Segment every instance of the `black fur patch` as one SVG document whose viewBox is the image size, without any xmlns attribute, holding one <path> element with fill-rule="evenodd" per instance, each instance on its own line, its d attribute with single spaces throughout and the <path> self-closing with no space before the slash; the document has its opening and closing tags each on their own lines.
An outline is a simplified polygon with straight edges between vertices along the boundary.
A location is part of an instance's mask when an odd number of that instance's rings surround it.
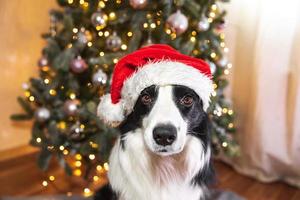
<svg viewBox="0 0 300 200">
<path fill-rule="evenodd" d="M 208 153 L 206 148 L 209 148 L 210 142 L 210 126 L 209 119 L 207 113 L 203 109 L 203 105 L 202 101 L 196 93 L 191 89 L 187 87 L 183 86 L 174 86 L 173 91 L 173 95 L 174 101 L 179 109 L 182 116 L 188 123 L 188 133 L 194 136 L 200 140 L 202 144 L 204 149 L 204 153 Z M 205 164 L 204 168 L 192 179 L 192 184 L 202 185 L 206 185 L 212 183 L 214 179 L 214 170 L 211 161 Z M 180 100 L 187 95 L 193 98 L 193 105 L 188 107 L 181 104 Z"/>
<path fill-rule="evenodd" d="M 97 190 L 94 196 L 94 200 L 118 200 L 117 194 L 114 192 L 109 184 L 102 186 L 98 191 Z"/>
<path fill-rule="evenodd" d="M 140 127 L 141 127 L 142 120 L 144 116 L 150 112 L 153 106 L 154 105 L 158 95 L 158 88 L 154 85 L 153 85 L 144 89 L 139 96 L 139 97 L 133 109 L 133 110 L 122 123 L 119 128 L 120 129 L 121 137 L 121 144 L 123 149 L 125 148 L 124 141 L 124 139 L 126 135 L 129 131 L 135 130 Z M 148 105 L 144 104 L 141 99 L 144 94 L 145 94 L 149 95 L 152 99 L 152 103 Z"/>
</svg>

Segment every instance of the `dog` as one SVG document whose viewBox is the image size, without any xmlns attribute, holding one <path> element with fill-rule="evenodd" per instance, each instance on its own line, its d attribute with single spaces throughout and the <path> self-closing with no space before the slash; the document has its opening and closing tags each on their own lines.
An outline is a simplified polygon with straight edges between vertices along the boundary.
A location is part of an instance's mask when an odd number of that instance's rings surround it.
<svg viewBox="0 0 300 200">
<path fill-rule="evenodd" d="M 177 85 L 172 85 L 160 86 L 152 85 L 141 92 L 136 102 L 133 110 L 122 123 L 119 128 L 121 134 L 114 146 L 110 158 L 110 168 L 108 175 L 110 183 L 97 192 L 95 199 L 120 200 L 198 200 L 207 198 L 208 193 L 207 186 L 213 179 L 214 173 L 211 161 L 211 153 L 208 115 L 203 109 L 203 103 L 200 97 L 191 89 L 185 86 Z"/>
</svg>

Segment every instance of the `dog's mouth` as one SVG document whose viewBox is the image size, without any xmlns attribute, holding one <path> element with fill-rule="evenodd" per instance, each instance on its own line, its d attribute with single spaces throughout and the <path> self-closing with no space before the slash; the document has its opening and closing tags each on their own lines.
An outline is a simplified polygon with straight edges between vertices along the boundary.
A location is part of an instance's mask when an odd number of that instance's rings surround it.
<svg viewBox="0 0 300 200">
<path fill-rule="evenodd" d="M 162 146 L 157 146 L 152 150 L 151 150 L 153 153 L 161 156 L 168 156 L 178 154 L 182 151 L 182 148 L 175 149 L 174 150 L 172 146 L 160 147 Z"/>
</svg>

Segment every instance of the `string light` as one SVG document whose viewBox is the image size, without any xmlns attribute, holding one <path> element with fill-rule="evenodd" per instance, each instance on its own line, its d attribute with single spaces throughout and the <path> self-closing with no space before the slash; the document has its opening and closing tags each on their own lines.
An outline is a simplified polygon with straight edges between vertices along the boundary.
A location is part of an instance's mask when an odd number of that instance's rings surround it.
<svg viewBox="0 0 300 200">
<path fill-rule="evenodd" d="M 105 31 L 104 34 L 105 37 L 108 37 L 110 35 L 109 31 Z"/>
<path fill-rule="evenodd" d="M 93 176 L 94 183 L 95 181 L 96 183 L 99 179 L 99 176 L 95 176 L 97 175 Z"/>
<path fill-rule="evenodd" d="M 212 18 L 208 18 L 207 22 L 208 21 L 210 23 L 214 22 L 213 21 L 213 19 Z"/>
<path fill-rule="evenodd" d="M 232 63 L 228 63 L 227 66 L 229 69 L 232 68 Z"/>
<path fill-rule="evenodd" d="M 91 142 L 89 143 L 92 148 L 98 148 L 99 146 L 97 143 Z"/>
<path fill-rule="evenodd" d="M 99 31 L 98 34 L 101 38 L 104 34 L 102 31 Z"/>
<path fill-rule="evenodd" d="M 213 83 L 213 88 L 216 89 L 218 88 L 216 87 L 218 87 L 216 83 Z"/>
<path fill-rule="evenodd" d="M 84 197 L 88 197 L 92 195 L 93 194 L 91 190 L 88 188 L 84 188 L 84 192 L 83 190 L 84 194 L 83 192 Z"/>
<path fill-rule="evenodd" d="M 116 19 L 116 15 L 115 12 L 111 12 L 110 14 L 109 12 L 109 20 L 111 20 L 111 21 Z"/>
<path fill-rule="evenodd" d="M 42 143 L 40 142 L 42 141 L 40 137 L 38 137 L 37 139 L 36 137 L 36 142 L 38 143 Z"/>
<path fill-rule="evenodd" d="M 196 39 L 193 35 L 190 39 L 191 42 L 195 42 L 196 40 Z"/>
<path fill-rule="evenodd" d="M 92 42 L 88 42 L 87 45 L 89 47 L 93 46 L 92 45 Z"/>
<path fill-rule="evenodd" d="M 78 32 L 78 28 L 73 28 L 72 32 L 73 30 L 73 33 L 77 33 Z"/>
<path fill-rule="evenodd" d="M 101 170 L 102 172 L 102 168 L 103 169 L 101 165 L 97 165 L 96 168 L 96 170 L 100 172 Z"/>
<path fill-rule="evenodd" d="M 52 149 L 53 151 L 54 147 L 52 144 L 51 146 L 47 146 L 47 149 L 51 151 Z"/>
<path fill-rule="evenodd" d="M 73 172 L 74 175 L 77 176 L 81 176 L 82 173 L 80 169 L 75 169 Z"/>
<path fill-rule="evenodd" d="M 214 12 L 210 12 L 209 15 L 211 18 L 215 18 L 216 14 Z"/>
<path fill-rule="evenodd" d="M 48 183 L 45 179 L 42 183 L 43 186 L 46 187 L 48 186 Z"/>
<path fill-rule="evenodd" d="M 211 7 L 212 10 L 215 11 L 217 10 L 217 5 L 215 4 L 214 3 Z"/>
<path fill-rule="evenodd" d="M 194 55 L 199 55 L 200 52 L 196 49 L 194 49 L 193 52 Z"/>
<path fill-rule="evenodd" d="M 50 95 L 55 96 L 57 94 L 56 90 L 52 89 L 50 89 L 49 92 Z"/>
<path fill-rule="evenodd" d="M 216 58 L 216 54 L 217 53 L 213 52 L 210 54 L 211 58 Z"/>
<path fill-rule="evenodd" d="M 80 0 L 79 2 L 82 6 L 83 5 L 85 1 L 84 0 Z"/>
<path fill-rule="evenodd" d="M 44 66 L 40 69 L 44 72 L 47 72 L 51 69 L 47 66 Z"/>
<path fill-rule="evenodd" d="M 31 93 L 29 91 L 25 91 L 25 93 L 24 93 L 26 97 L 30 97 Z"/>
<path fill-rule="evenodd" d="M 118 61 L 118 59 L 116 57 L 114 60 L 113 58 L 113 62 L 115 65 Z"/>
<path fill-rule="evenodd" d="M 233 110 L 228 110 L 228 114 L 231 115 L 233 114 Z"/>
<path fill-rule="evenodd" d="M 225 46 L 225 42 L 221 42 L 220 45 L 223 49 Z"/>
<path fill-rule="evenodd" d="M 228 143 L 227 142 L 223 142 L 222 145 L 224 148 L 228 146 Z"/>
<path fill-rule="evenodd" d="M 109 166 L 108 163 L 104 163 L 103 167 L 107 172 L 109 170 Z"/>
<path fill-rule="evenodd" d="M 216 91 L 213 91 L 212 93 L 212 97 L 213 95 L 214 97 L 217 95 Z"/>
<path fill-rule="evenodd" d="M 143 26 L 144 28 L 148 28 L 148 23 L 144 23 Z"/>
<path fill-rule="evenodd" d="M 164 31 L 168 34 L 171 34 L 172 33 L 171 29 L 167 29 Z"/>
<path fill-rule="evenodd" d="M 81 167 L 82 164 L 81 161 L 76 161 L 75 164 L 76 167 Z"/>
<path fill-rule="evenodd" d="M 132 37 L 133 33 L 132 32 L 128 32 L 127 35 L 128 37 Z"/>
<path fill-rule="evenodd" d="M 224 72 L 225 75 L 227 75 L 231 72 L 227 69 L 225 69 Z"/>
<path fill-rule="evenodd" d="M 225 53 L 228 53 L 229 52 L 229 48 L 225 47 L 224 50 Z"/>
<path fill-rule="evenodd" d="M 225 39 L 225 35 L 226 34 L 222 33 L 220 34 L 220 38 L 224 40 Z"/>
<path fill-rule="evenodd" d="M 49 175 L 49 180 L 53 182 L 55 179 L 55 178 L 52 174 L 50 177 Z"/>
<path fill-rule="evenodd" d="M 90 160 L 94 160 L 95 159 L 95 155 L 94 154 L 90 154 L 89 157 Z"/>
<path fill-rule="evenodd" d="M 30 96 L 29 99 L 29 101 L 33 102 L 35 99 L 35 97 L 34 96 Z"/>
<path fill-rule="evenodd" d="M 46 78 L 45 80 L 44 78 L 44 83 L 47 84 L 49 84 L 50 80 Z"/>
<path fill-rule="evenodd" d="M 127 45 L 126 44 L 122 44 L 121 47 L 122 50 L 126 50 L 127 49 Z"/>
<path fill-rule="evenodd" d="M 76 154 L 75 157 L 76 160 L 81 160 L 82 158 L 83 157 L 79 154 Z"/>
<path fill-rule="evenodd" d="M 58 128 L 62 130 L 66 129 L 66 122 L 62 121 L 58 123 L 57 126 Z"/>
<path fill-rule="evenodd" d="M 98 6 L 98 7 L 102 8 L 106 8 L 104 7 L 106 6 L 104 1 L 99 1 Z"/>
<path fill-rule="evenodd" d="M 59 148 L 62 152 L 65 148 L 65 147 L 61 145 Z"/>
<path fill-rule="evenodd" d="M 73 0 L 68 0 L 68 3 L 71 4 L 73 3 Z"/>
<path fill-rule="evenodd" d="M 103 51 L 102 50 L 99 54 L 101 57 L 105 55 Z"/>
<path fill-rule="evenodd" d="M 233 123 L 229 123 L 228 126 L 228 128 L 233 128 L 234 127 Z"/>
<path fill-rule="evenodd" d="M 116 0 L 117 5 L 118 4 L 121 4 L 123 2 L 120 0 Z"/>
<path fill-rule="evenodd" d="M 64 149 L 63 152 L 64 155 L 68 155 L 69 151 L 66 149 Z"/>
<path fill-rule="evenodd" d="M 71 99 L 75 99 L 76 98 L 76 94 L 72 92 L 72 94 L 71 92 L 69 96 L 70 98 Z"/>
<path fill-rule="evenodd" d="M 196 31 L 192 31 L 191 35 L 192 33 L 192 36 L 196 36 L 197 34 L 197 32 Z"/>
<path fill-rule="evenodd" d="M 156 24 L 155 23 L 151 23 L 150 26 L 153 30 L 154 29 L 156 28 Z"/>
</svg>

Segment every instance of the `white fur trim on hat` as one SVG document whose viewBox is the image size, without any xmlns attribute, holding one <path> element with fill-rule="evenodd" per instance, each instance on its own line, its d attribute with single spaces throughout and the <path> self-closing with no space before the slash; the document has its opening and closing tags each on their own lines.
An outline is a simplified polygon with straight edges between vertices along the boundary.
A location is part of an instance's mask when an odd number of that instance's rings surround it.
<svg viewBox="0 0 300 200">
<path fill-rule="evenodd" d="M 198 70 L 193 67 L 179 62 L 173 61 L 164 60 L 159 62 L 149 63 L 142 67 L 129 78 L 125 81 L 121 92 L 121 96 L 126 115 L 132 111 L 136 101 L 142 90 L 152 85 L 156 85 L 160 86 L 167 85 L 182 85 L 190 88 L 194 90 L 199 96 L 203 102 L 203 109 L 206 110 L 209 106 L 210 98 L 213 88 L 211 78 L 202 73 Z"/>
<path fill-rule="evenodd" d="M 120 101 L 116 104 L 114 104 L 112 103 L 110 94 L 105 94 L 107 95 L 102 96 L 100 100 L 100 102 L 97 109 L 97 115 L 106 123 L 112 126 L 117 126 L 118 124 L 124 120 L 124 110 L 123 108 L 122 101 Z"/>
<path fill-rule="evenodd" d="M 160 86 L 167 85 L 182 85 L 190 88 L 194 90 L 199 96 L 203 102 L 203 109 L 206 111 L 209 106 L 210 98 L 211 93 L 213 92 L 213 88 L 211 78 L 201 72 L 193 67 L 179 62 L 173 61 L 164 60 L 159 62 L 149 63 L 142 67 L 139 67 L 137 71 L 128 78 L 124 83 L 121 92 L 121 97 L 120 101 L 116 104 L 112 104 L 110 94 L 107 94 L 102 97 L 100 103 L 98 107 L 98 116 L 106 123 L 111 125 L 116 126 L 122 122 L 127 115 L 131 113 L 138 98 L 142 90 L 152 85 L 156 85 Z"/>
</svg>

